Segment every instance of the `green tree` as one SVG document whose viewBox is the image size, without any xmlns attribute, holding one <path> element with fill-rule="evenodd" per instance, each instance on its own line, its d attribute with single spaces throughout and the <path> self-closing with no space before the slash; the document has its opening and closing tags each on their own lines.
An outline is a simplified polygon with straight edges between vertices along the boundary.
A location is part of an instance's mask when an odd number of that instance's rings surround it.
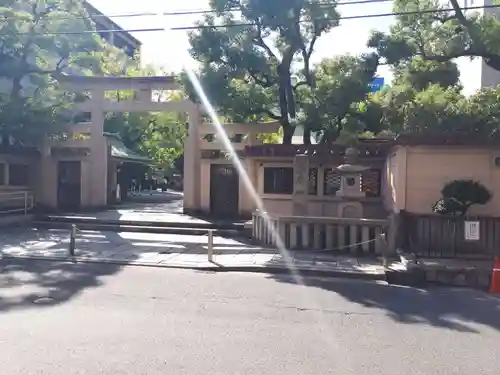
<svg viewBox="0 0 500 375">
<path fill-rule="evenodd" d="M 500 112 L 500 91 L 493 88 L 485 88 L 479 91 L 474 95 L 467 97 L 461 94 L 459 86 L 444 87 L 438 84 L 433 84 L 420 91 L 407 84 L 391 86 L 372 96 L 357 108 L 371 110 L 371 115 L 367 118 L 374 122 L 378 120 L 378 124 L 371 124 L 372 128 L 378 128 L 394 134 L 415 133 L 438 134 L 436 133 L 481 135 L 485 137 L 499 136 L 500 130 L 499 126 Z"/>
<path fill-rule="evenodd" d="M 393 134 L 416 133 L 425 133 L 429 134 L 458 132 L 469 133 L 473 127 L 474 121 L 472 114 L 469 109 L 469 102 L 460 92 L 458 87 L 443 87 L 437 84 L 432 84 L 423 90 L 418 91 L 407 85 L 387 87 L 367 100 L 360 109 L 366 108 L 371 110 L 372 115 L 368 118 L 371 122 L 371 127 L 380 131 L 387 131 Z"/>
<path fill-rule="evenodd" d="M 186 114 L 168 113 L 132 112 L 130 113 L 107 113 L 105 123 L 105 131 L 119 134 L 126 146 L 151 158 L 157 168 L 167 169 L 172 167 L 175 160 L 183 151 L 184 141 L 187 135 Z M 107 75 L 134 76 L 152 76 L 158 74 L 152 66 L 141 67 L 139 61 L 130 57 L 113 47 L 108 46 L 101 56 L 100 70 Z M 117 100 L 131 100 L 134 94 L 132 90 L 125 91 L 107 92 L 108 97 Z M 169 100 L 177 100 L 182 99 L 183 93 L 175 93 L 170 96 Z M 156 100 L 162 100 L 159 94 Z"/>
<path fill-rule="evenodd" d="M 80 1 L 49 0 L 28 0 L 22 1 L 4 0 L 0 6 L 0 79 L 2 83 L 0 91 L 0 132 L 3 147 L 9 147 L 13 138 L 18 144 L 33 144 L 40 140 L 42 136 L 64 121 L 64 115 L 73 97 L 59 89 L 55 76 L 68 69 L 76 69 L 83 72 L 96 68 L 94 53 L 101 48 L 100 38 L 92 34 L 67 34 L 73 31 L 92 30 L 93 25 Z"/>
<path fill-rule="evenodd" d="M 267 144 L 280 144 L 282 140 L 283 136 L 283 132 L 281 128 L 276 132 L 274 133 L 262 133 L 258 135 L 258 138 L 262 143 Z"/>
<path fill-rule="evenodd" d="M 338 25 L 338 14 L 335 7 L 336 1 L 302 0 L 211 0 L 210 5 L 217 13 L 217 17 L 207 16 L 200 24 L 200 29 L 190 35 L 191 55 L 203 65 L 200 72 L 202 83 L 210 99 L 222 114 L 236 121 L 262 121 L 270 119 L 279 121 L 283 129 L 283 143 L 290 143 L 294 132 L 294 120 L 297 116 L 296 90 L 303 85 L 314 86 L 311 70 L 310 61 L 316 42 L 321 35 Z M 216 28 L 216 24 L 227 24 L 228 28 Z"/>
<path fill-rule="evenodd" d="M 119 134 L 125 145 L 131 149 L 139 152 L 150 157 L 157 168 L 167 169 L 172 168 L 175 160 L 183 153 L 184 145 L 184 141 L 187 135 L 186 118 L 182 114 L 166 113 L 134 113 L 112 114 L 107 117 L 105 124 L 105 130 L 109 132 Z"/>
<path fill-rule="evenodd" d="M 417 91 L 422 91 L 434 84 L 445 88 L 459 85 L 459 70 L 455 63 L 450 61 L 442 62 L 428 61 L 419 56 L 415 56 L 411 60 L 397 64 L 393 70 L 394 76 L 392 83 L 393 86 L 408 86 Z"/>
<path fill-rule="evenodd" d="M 362 117 L 363 121 L 369 121 L 372 129 L 385 130 L 394 134 L 413 133 L 471 132 L 475 121 L 468 99 L 461 94 L 461 87 L 458 82 L 459 74 L 456 64 L 450 61 L 442 62 L 428 61 L 419 56 L 415 56 L 406 60 L 397 61 L 393 67 L 394 78 L 392 84 L 374 95 L 357 108 L 362 113 L 371 115 Z"/>
<path fill-rule="evenodd" d="M 455 215 L 465 216 L 467 212 L 472 205 L 485 205 L 491 200 L 492 196 L 491 192 L 483 185 L 480 182 L 472 180 L 454 180 L 444 186 L 441 192 L 442 198 L 432 205 L 432 210 L 436 213 L 457 216 Z"/>
<path fill-rule="evenodd" d="M 356 135 L 366 130 L 362 124 L 358 103 L 364 101 L 369 91 L 369 85 L 375 75 L 378 65 L 378 58 L 374 55 L 367 55 L 359 57 L 346 55 L 324 60 L 311 72 L 315 83 L 314 87 L 308 86 L 301 87 L 298 92 L 302 111 L 301 116 L 305 129 L 323 132 L 322 141 L 328 143 L 336 141 L 343 132 Z M 365 116 L 369 116 L 366 111 Z M 310 138 L 309 133 L 306 138 Z"/>
<path fill-rule="evenodd" d="M 373 34 L 368 45 L 376 48 L 382 57 L 390 64 L 395 64 L 418 55 L 428 61 L 445 62 L 462 56 L 473 57 L 483 57 L 485 63 L 495 70 L 500 70 L 500 20 L 494 15 L 490 14 L 482 16 L 473 11 L 465 12 L 457 0 L 450 0 L 448 6 L 437 0 L 394 0 L 394 12 L 412 12 L 412 14 L 399 15 L 396 17 L 397 21 L 388 34 L 377 32 Z"/>
<path fill-rule="evenodd" d="M 367 45 L 375 48 L 382 62 L 392 66 L 394 70 L 394 80 L 392 85 L 370 98 L 370 106 L 378 107 L 381 114 L 380 120 L 384 127 L 397 134 L 409 132 L 480 134 L 487 137 L 498 136 L 499 92 L 496 88 L 486 88 L 469 97 L 461 95 L 458 71 L 453 59 L 464 56 L 471 57 L 483 57 L 486 64 L 496 70 L 500 70 L 500 20 L 490 15 L 480 16 L 472 11 L 464 13 L 457 0 L 451 0 L 448 6 L 437 0 L 394 0 L 394 11 L 411 13 L 398 15 L 395 23 L 388 34 L 374 32 Z"/>
</svg>

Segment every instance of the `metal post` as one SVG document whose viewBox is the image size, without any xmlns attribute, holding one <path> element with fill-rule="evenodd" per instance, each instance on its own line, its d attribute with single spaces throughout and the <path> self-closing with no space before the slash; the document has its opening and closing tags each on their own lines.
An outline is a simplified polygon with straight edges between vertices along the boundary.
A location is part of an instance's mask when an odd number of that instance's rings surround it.
<svg viewBox="0 0 500 375">
<path fill-rule="evenodd" d="M 212 230 L 208 230 L 208 261 L 211 262 L 213 261 L 213 232 Z"/>
<path fill-rule="evenodd" d="M 28 193 L 26 190 L 24 193 L 24 213 L 25 217 L 27 215 L 28 207 Z"/>
<path fill-rule="evenodd" d="M 387 267 L 388 265 L 388 255 L 387 257 L 388 249 L 388 244 L 386 238 L 386 233 L 380 233 L 380 238 L 376 240 L 382 242 L 381 246 L 382 250 L 382 257 L 383 267 Z"/>
<path fill-rule="evenodd" d="M 71 256 L 75 256 L 76 239 L 76 235 L 77 229 L 75 224 L 72 224 L 71 229 L 70 235 L 69 250 L 69 255 Z"/>
</svg>

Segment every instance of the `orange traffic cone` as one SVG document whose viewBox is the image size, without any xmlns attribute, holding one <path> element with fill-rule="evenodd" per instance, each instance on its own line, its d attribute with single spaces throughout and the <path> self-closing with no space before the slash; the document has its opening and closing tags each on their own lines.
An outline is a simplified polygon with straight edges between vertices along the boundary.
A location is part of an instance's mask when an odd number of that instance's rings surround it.
<svg viewBox="0 0 500 375">
<path fill-rule="evenodd" d="M 492 273 L 490 287 L 490 293 L 499 294 L 500 294 L 500 258 L 497 258 L 494 263 Z"/>
</svg>

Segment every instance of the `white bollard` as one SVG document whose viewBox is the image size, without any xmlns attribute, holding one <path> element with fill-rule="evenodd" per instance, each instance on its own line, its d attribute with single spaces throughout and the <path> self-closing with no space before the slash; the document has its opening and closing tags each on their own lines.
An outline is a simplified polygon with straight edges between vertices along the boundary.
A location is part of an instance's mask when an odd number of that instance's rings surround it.
<svg viewBox="0 0 500 375">
<path fill-rule="evenodd" d="M 213 232 L 212 230 L 208 230 L 208 260 L 209 262 L 213 262 Z"/>
</svg>

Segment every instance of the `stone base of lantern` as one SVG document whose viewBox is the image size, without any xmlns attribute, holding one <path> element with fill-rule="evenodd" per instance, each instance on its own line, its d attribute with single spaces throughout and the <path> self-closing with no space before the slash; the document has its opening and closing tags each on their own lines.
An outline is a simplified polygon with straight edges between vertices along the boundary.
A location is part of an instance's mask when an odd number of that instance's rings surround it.
<svg viewBox="0 0 500 375">
<path fill-rule="evenodd" d="M 342 202 L 338 204 L 337 208 L 338 212 L 337 213 L 338 217 L 345 218 L 362 218 L 363 216 L 363 208 L 361 203 L 359 202 L 352 201 L 350 202 Z"/>
</svg>

